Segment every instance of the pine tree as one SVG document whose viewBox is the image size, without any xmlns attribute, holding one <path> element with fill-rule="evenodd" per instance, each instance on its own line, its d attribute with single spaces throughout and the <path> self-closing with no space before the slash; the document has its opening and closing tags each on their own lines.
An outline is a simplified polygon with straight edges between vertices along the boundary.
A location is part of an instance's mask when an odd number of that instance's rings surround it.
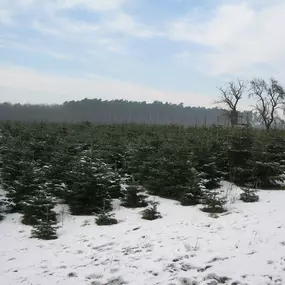
<svg viewBox="0 0 285 285">
<path fill-rule="evenodd" d="M 42 177 L 34 162 L 30 161 L 19 161 L 19 169 L 21 169 L 21 174 L 19 174 L 10 186 L 4 189 L 8 191 L 6 195 L 11 202 L 12 206 L 12 211 L 21 212 L 23 211 L 23 205 L 25 201 L 34 195 L 39 189 Z"/>
<path fill-rule="evenodd" d="M 220 197 L 220 193 L 219 193 L 215 190 L 207 190 L 209 191 L 205 191 L 204 196 L 203 204 L 204 206 L 201 210 L 205 212 L 212 213 L 222 213 L 228 211 L 225 209 L 226 199 L 222 197 Z"/>
<path fill-rule="evenodd" d="M 149 204 L 145 201 L 146 196 L 147 197 L 144 193 L 143 195 L 143 188 L 134 182 L 127 186 L 126 185 L 126 189 L 122 191 L 124 196 L 123 196 L 121 200 L 122 202 L 122 206 L 129 208 L 136 208 L 141 207 L 145 207 Z"/>
<path fill-rule="evenodd" d="M 112 213 L 110 213 L 106 211 L 102 211 L 95 220 L 96 224 L 100 226 L 107 225 L 113 225 L 118 223 L 118 221 L 114 218 L 114 214 Z"/>
<path fill-rule="evenodd" d="M 161 218 L 163 218 L 162 217 L 159 211 L 157 210 L 158 202 L 150 202 L 151 205 L 146 209 L 141 212 L 142 216 L 142 219 L 149 220 L 155 220 Z"/>
<path fill-rule="evenodd" d="M 240 196 L 240 200 L 241 200 L 246 203 L 251 203 L 259 201 L 259 196 L 257 194 L 256 187 L 251 182 L 244 187 L 241 188 L 243 191 Z"/>
<path fill-rule="evenodd" d="M 43 221 L 39 221 L 39 223 L 35 225 L 34 226 L 31 232 L 31 236 L 32 238 L 36 238 L 44 240 L 50 240 L 57 239 L 56 228 L 51 220 L 41 220 Z"/>
<path fill-rule="evenodd" d="M 0 222 L 3 221 L 4 217 L 4 205 L 1 195 L 0 197 Z"/>
<path fill-rule="evenodd" d="M 122 197 L 121 184 L 121 177 L 118 172 L 114 170 L 108 165 L 102 162 L 100 166 L 102 173 L 104 173 L 104 176 L 102 176 L 102 182 L 106 185 L 106 189 L 108 193 L 112 199 L 116 199 Z"/>
<path fill-rule="evenodd" d="M 146 189 L 149 189 L 150 194 L 157 195 L 162 197 L 176 199 L 180 201 L 185 205 L 198 204 L 202 194 L 202 190 L 198 178 L 199 175 L 194 167 L 194 154 L 189 150 L 187 145 L 183 145 L 175 148 L 170 145 L 167 145 L 161 148 L 159 155 L 153 156 L 155 160 L 152 165 L 148 165 L 148 176 L 145 182 Z"/>
<path fill-rule="evenodd" d="M 90 156 L 84 156 L 79 158 L 74 167 L 69 179 L 72 181 L 70 188 L 67 194 L 67 202 L 70 208 L 71 213 L 75 215 L 91 215 L 100 212 L 103 207 L 107 210 L 111 209 L 111 198 L 108 191 L 109 187 L 109 183 L 106 179 L 107 175 L 105 165 L 104 163 L 97 159 L 93 160 Z"/>
<path fill-rule="evenodd" d="M 285 139 L 274 132 L 267 134 L 263 134 L 255 143 L 253 153 L 253 158 L 251 162 L 251 170 L 253 175 L 257 181 L 257 186 L 261 188 L 266 188 L 279 187 L 282 182 L 284 182 L 282 176 L 285 171 Z"/>
<path fill-rule="evenodd" d="M 202 201 L 205 189 L 205 186 L 203 185 L 203 181 L 200 177 L 198 172 L 197 172 L 195 168 L 192 168 L 192 181 L 189 182 L 189 186 L 181 186 L 185 188 L 184 189 L 180 191 L 183 193 L 180 199 L 181 205 L 186 206 L 196 205 L 200 203 Z"/>
<path fill-rule="evenodd" d="M 231 135 L 229 144 L 228 149 L 229 168 L 228 176 L 228 180 L 232 182 L 242 186 L 249 182 L 249 180 L 252 175 L 252 167 L 251 163 L 252 159 L 252 152 L 254 141 L 254 137 L 253 133 L 251 129 L 238 129 L 233 131 Z"/>
<path fill-rule="evenodd" d="M 207 138 L 206 140 L 201 142 L 201 147 L 196 147 L 194 159 L 195 161 L 195 168 L 199 174 L 200 178 L 202 179 L 202 183 L 205 188 L 210 189 L 214 189 L 218 187 L 223 173 L 219 170 L 217 164 L 219 148 L 217 146 L 215 141 L 214 143 L 212 138 Z"/>
<path fill-rule="evenodd" d="M 5 193 L 4 195 L 0 195 L 0 220 L 1 222 L 4 218 L 6 213 L 9 213 L 11 209 L 11 204 L 9 200 L 8 198 L 7 200 Z"/>
<path fill-rule="evenodd" d="M 29 225 L 38 225 L 41 221 L 45 221 L 56 222 L 56 214 L 53 210 L 55 205 L 55 201 L 53 197 L 49 193 L 49 188 L 44 185 L 40 185 L 38 191 L 34 193 L 34 195 L 27 198 L 22 202 L 23 216 L 22 223 Z"/>
<path fill-rule="evenodd" d="M 76 148 L 80 147 L 76 144 L 69 141 L 67 139 L 65 140 L 61 139 L 58 147 L 53 151 L 53 155 L 50 162 L 46 167 L 45 171 L 45 175 L 53 194 L 57 197 L 65 200 L 67 192 L 66 189 L 71 187 L 73 182 L 73 176 L 70 174 L 78 156 L 79 150 Z"/>
</svg>

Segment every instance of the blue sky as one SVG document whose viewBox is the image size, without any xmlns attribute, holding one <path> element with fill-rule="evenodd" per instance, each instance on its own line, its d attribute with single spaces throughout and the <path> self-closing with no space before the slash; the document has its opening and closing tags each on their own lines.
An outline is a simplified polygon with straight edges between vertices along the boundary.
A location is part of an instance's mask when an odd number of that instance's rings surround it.
<svg viewBox="0 0 285 285">
<path fill-rule="evenodd" d="M 0 0 L 0 101 L 40 103 L 59 103 L 69 100 L 79 100 L 86 97 L 109 99 L 122 98 L 141 101 L 152 101 L 157 100 L 196 106 L 210 106 L 219 95 L 216 87 L 236 78 L 250 79 L 254 76 L 270 77 L 275 76 L 284 84 L 285 44 L 285 27 L 283 18 L 285 14 L 285 2 L 280 0 L 243 0 L 80 0 Z M 245 99 L 244 105 L 248 104 Z"/>
</svg>

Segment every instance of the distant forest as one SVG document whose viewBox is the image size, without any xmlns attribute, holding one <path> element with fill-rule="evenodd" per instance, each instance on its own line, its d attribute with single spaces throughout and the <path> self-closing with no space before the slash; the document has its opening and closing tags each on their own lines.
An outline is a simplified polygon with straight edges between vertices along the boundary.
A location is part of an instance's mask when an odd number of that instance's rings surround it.
<svg viewBox="0 0 285 285">
<path fill-rule="evenodd" d="M 48 122 L 77 123 L 86 121 L 99 124 L 128 123 L 163 124 L 177 124 L 186 126 L 195 125 L 199 126 L 204 125 L 228 125 L 228 120 L 224 110 L 216 108 L 194 107 L 184 107 L 182 103 L 178 105 L 176 104 L 164 103 L 156 101 L 152 103 L 127 101 L 123 100 L 104 101 L 100 99 L 84 99 L 80 101 L 72 101 L 66 102 L 60 105 L 37 105 L 27 104 L 23 105 L 19 104 L 0 103 L 0 121 L 6 121 L 39 122 Z M 241 123 L 251 122 L 252 118 L 251 112 L 243 112 L 240 116 Z"/>
</svg>

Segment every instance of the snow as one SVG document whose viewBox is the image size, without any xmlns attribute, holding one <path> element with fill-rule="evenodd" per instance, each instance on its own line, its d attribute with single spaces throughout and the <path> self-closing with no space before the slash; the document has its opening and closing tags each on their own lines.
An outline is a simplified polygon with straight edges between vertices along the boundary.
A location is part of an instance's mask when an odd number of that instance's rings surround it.
<svg viewBox="0 0 285 285">
<path fill-rule="evenodd" d="M 251 204 L 243 203 L 236 198 L 240 189 L 225 182 L 223 186 L 226 193 L 230 194 L 229 212 L 213 217 L 199 210 L 200 206 L 192 207 L 182 207 L 175 201 L 159 198 L 154 198 L 160 203 L 158 209 L 164 218 L 153 221 L 142 220 L 139 213 L 142 209 L 127 209 L 119 205 L 118 201 L 114 202 L 116 218 L 121 221 L 118 225 L 98 227 L 94 222 L 94 217 L 80 217 L 70 216 L 62 207 L 58 207 L 57 211 L 63 213 L 63 224 L 58 231 L 59 239 L 51 241 L 43 241 L 29 238 L 31 227 L 22 225 L 18 214 L 9 215 L 0 225 L 0 267 L 1 285 L 14 285 L 19 284 L 28 285 L 78 285 L 123 284 L 146 285 L 163 284 L 167 285 L 192 284 L 242 284 L 254 285 L 285 284 L 285 191 L 259 191 L 260 202 Z"/>
</svg>

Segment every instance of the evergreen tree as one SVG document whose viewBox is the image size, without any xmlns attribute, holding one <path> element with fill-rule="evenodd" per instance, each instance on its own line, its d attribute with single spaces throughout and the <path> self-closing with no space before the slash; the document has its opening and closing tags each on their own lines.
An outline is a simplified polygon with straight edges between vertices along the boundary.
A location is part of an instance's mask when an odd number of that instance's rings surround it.
<svg viewBox="0 0 285 285">
<path fill-rule="evenodd" d="M 218 170 L 217 163 L 216 145 L 211 142 L 209 147 L 207 143 L 203 143 L 202 147 L 201 147 L 196 151 L 195 152 L 195 167 L 199 173 L 200 178 L 202 179 L 202 183 L 205 188 L 209 189 L 213 189 L 218 187 L 222 176 L 222 172 Z"/>
<path fill-rule="evenodd" d="M 106 189 L 111 198 L 114 199 L 122 197 L 121 184 L 121 177 L 118 172 L 117 172 L 111 168 L 108 164 L 102 163 L 101 164 L 101 168 L 103 173 L 105 173 L 103 177 L 102 175 L 102 179 L 105 185 L 106 185 Z"/>
<path fill-rule="evenodd" d="M 251 203 L 259 201 L 259 196 L 255 193 L 257 193 L 256 189 L 253 189 L 256 187 L 250 183 L 240 189 L 244 190 L 243 191 L 240 196 L 240 200 L 241 200 L 246 203 Z"/>
<path fill-rule="evenodd" d="M 264 134 L 257 139 L 255 142 L 253 153 L 254 156 L 251 162 L 252 175 L 257 181 L 257 186 L 261 188 L 265 188 L 278 187 L 283 181 L 282 175 L 284 174 L 285 170 L 285 139 L 277 134 L 273 133 Z"/>
<path fill-rule="evenodd" d="M 112 213 L 106 212 L 108 211 L 103 210 L 98 216 L 95 220 L 96 224 L 100 226 L 107 225 L 113 225 L 118 223 L 118 221 L 114 218 L 114 214 Z"/>
<path fill-rule="evenodd" d="M 207 190 L 209 191 L 205 191 L 204 196 L 203 204 L 204 206 L 201 210 L 205 212 L 212 213 L 222 213 L 228 211 L 225 209 L 226 199 L 220 196 L 220 192 L 219 194 L 216 190 Z"/>
<path fill-rule="evenodd" d="M 1 195 L 0 198 L 0 223 L 4 218 L 4 205 Z"/>
<path fill-rule="evenodd" d="M 146 209 L 141 212 L 142 216 L 142 219 L 149 220 L 155 220 L 163 217 L 161 216 L 160 212 L 157 209 L 158 202 L 150 202 L 151 205 Z"/>
<path fill-rule="evenodd" d="M 252 151 L 254 140 L 253 133 L 251 129 L 238 129 L 233 131 L 230 138 L 230 144 L 228 149 L 229 169 L 229 173 L 228 180 L 239 185 L 244 185 L 249 182 L 249 180 L 252 175 L 252 167 L 251 163 L 252 159 Z"/>
<path fill-rule="evenodd" d="M 79 158 L 74 167 L 69 179 L 73 180 L 72 181 L 71 186 L 67 194 L 67 202 L 70 208 L 72 214 L 77 215 L 90 215 L 95 213 L 99 213 L 104 206 L 106 210 L 111 209 L 111 198 L 108 189 L 109 186 L 105 176 L 107 176 L 105 164 L 96 158 L 95 162 L 90 156 L 84 156 Z"/>
<path fill-rule="evenodd" d="M 202 201 L 205 189 L 206 189 L 204 185 L 203 186 L 203 181 L 200 177 L 198 172 L 197 172 L 195 168 L 192 168 L 192 180 L 189 184 L 189 186 L 184 186 L 184 189 L 180 191 L 183 193 L 180 199 L 181 205 L 186 206 L 196 205 L 200 203 Z"/>
<path fill-rule="evenodd" d="M 154 156 L 156 161 L 151 166 L 147 180 L 145 183 L 146 187 L 150 192 L 151 194 L 174 199 L 181 201 L 183 205 L 194 205 L 200 203 L 200 200 L 203 194 L 203 184 L 200 175 L 193 166 L 195 162 L 193 153 L 192 153 L 187 144 L 177 147 L 172 147 L 169 145 L 162 147 L 160 153 L 156 156 Z"/>
<path fill-rule="evenodd" d="M 65 200 L 66 198 L 67 191 L 66 189 L 71 187 L 73 182 L 73 176 L 69 174 L 71 173 L 79 153 L 80 153 L 80 146 L 76 143 L 69 141 L 69 137 L 59 140 L 59 145 L 54 149 L 53 154 L 50 163 L 46 166 L 45 171 L 45 175 L 53 194 L 57 197 Z"/>
<path fill-rule="evenodd" d="M 8 191 L 6 195 L 11 202 L 12 206 L 12 211 L 16 211 L 23 212 L 23 205 L 25 201 L 31 197 L 36 194 L 39 189 L 42 179 L 39 169 L 37 169 L 36 165 L 31 161 L 20 161 L 18 165 L 20 171 L 18 175 L 14 181 L 8 187 L 4 189 Z"/>
<path fill-rule="evenodd" d="M 145 201 L 146 196 L 147 197 L 143 192 L 143 191 L 142 187 L 133 182 L 129 185 L 125 187 L 127 188 L 124 190 L 123 191 L 123 195 L 124 195 L 121 200 L 122 200 L 122 206 L 129 208 L 136 208 L 141 207 L 145 207 L 149 204 Z"/>
<path fill-rule="evenodd" d="M 0 221 L 4 220 L 5 214 L 10 212 L 11 204 L 7 198 L 6 199 L 5 195 L 0 195 Z"/>
<path fill-rule="evenodd" d="M 50 240 L 57 239 L 56 228 L 51 220 L 43 220 L 38 223 L 39 224 L 34 225 L 34 226 L 31 232 L 31 236 L 32 238 L 36 238 L 44 240 Z"/>
<path fill-rule="evenodd" d="M 53 197 L 49 193 L 49 188 L 45 185 L 40 185 L 37 191 L 32 195 L 28 197 L 22 202 L 23 216 L 22 223 L 29 225 L 37 225 L 43 222 L 56 222 L 56 214 L 53 210 L 55 205 L 55 201 Z"/>
</svg>

